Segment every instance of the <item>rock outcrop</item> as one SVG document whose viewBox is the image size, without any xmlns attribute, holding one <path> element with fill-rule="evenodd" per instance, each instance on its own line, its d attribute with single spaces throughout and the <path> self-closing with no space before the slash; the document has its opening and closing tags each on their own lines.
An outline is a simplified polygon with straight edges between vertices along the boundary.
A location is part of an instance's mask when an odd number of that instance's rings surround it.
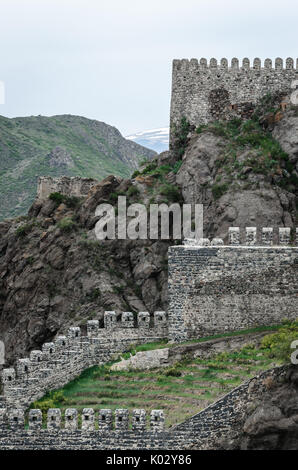
<svg viewBox="0 0 298 470">
<path fill-rule="evenodd" d="M 69 206 L 66 200 L 60 204 L 52 200 L 36 201 L 32 206 L 27 217 L 0 222 L 0 338 L 5 342 L 8 363 L 54 337 L 57 332 L 63 332 L 71 325 L 81 325 L 91 318 L 102 319 L 104 310 L 135 311 L 167 310 L 167 250 L 174 240 L 108 240 L 100 242 L 95 239 L 94 227 L 98 219 L 95 215 L 95 208 L 102 202 L 115 203 L 118 195 L 127 195 L 129 202 L 167 202 L 204 203 L 204 237 L 218 237 L 226 239 L 229 226 L 294 226 L 296 222 L 297 170 L 298 114 L 290 109 L 275 125 L 273 133 L 289 156 L 284 167 L 281 159 L 267 170 L 254 140 L 232 154 L 232 159 L 226 158 L 229 141 L 226 136 L 211 130 L 190 134 L 182 160 L 166 152 L 157 157 L 144 169 L 131 180 L 110 176 L 91 188 L 87 197 Z"/>
<path fill-rule="evenodd" d="M 282 384 L 278 384 L 268 381 L 267 386 L 267 393 L 256 402 L 256 407 L 254 411 L 247 416 L 243 427 L 243 431 L 239 438 L 237 447 L 243 450 L 297 450 L 298 430 L 298 372 L 297 368 L 290 368 L 286 381 Z"/>
</svg>

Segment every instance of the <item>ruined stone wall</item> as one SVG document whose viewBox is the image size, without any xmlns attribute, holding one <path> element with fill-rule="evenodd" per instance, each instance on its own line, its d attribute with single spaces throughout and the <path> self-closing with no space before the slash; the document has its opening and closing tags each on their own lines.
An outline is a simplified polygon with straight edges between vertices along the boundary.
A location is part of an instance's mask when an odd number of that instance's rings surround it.
<svg viewBox="0 0 298 470">
<path fill-rule="evenodd" d="M 236 439 L 241 431 L 248 411 L 266 392 L 268 382 L 277 386 L 284 383 L 289 373 L 289 367 L 281 367 L 264 372 L 236 388 L 220 399 L 205 409 L 174 428 L 165 429 L 165 417 L 162 410 L 153 410 L 150 414 L 150 430 L 147 422 L 145 409 L 133 410 L 131 418 L 127 409 L 116 410 L 114 418 L 111 409 L 100 410 L 96 414 L 93 409 L 87 408 L 82 411 L 81 423 L 78 427 L 78 414 L 76 409 L 67 409 L 62 417 L 60 409 L 49 409 L 46 422 L 43 423 L 41 410 L 30 410 L 28 420 L 29 428 L 25 429 L 25 417 L 23 409 L 0 410 L 0 450 L 22 449 L 47 450 L 80 449 L 84 450 L 135 449 L 162 449 L 166 450 L 213 449 L 219 445 L 219 441 L 230 443 L 232 439 Z"/>
<path fill-rule="evenodd" d="M 69 196 L 83 197 L 87 195 L 91 188 L 97 184 L 98 184 L 98 180 L 90 178 L 72 177 L 62 176 L 64 177 L 53 178 L 48 176 L 44 176 L 38 178 L 37 195 L 37 200 L 42 201 L 48 198 L 51 193 L 58 192 L 64 195 Z"/>
<path fill-rule="evenodd" d="M 148 312 L 142 312 L 138 314 L 137 326 L 135 328 L 134 317 L 131 312 L 123 312 L 119 321 L 115 312 L 104 312 L 105 328 L 99 328 L 99 322 L 95 320 L 87 322 L 87 336 L 82 336 L 80 327 L 73 327 L 69 329 L 67 336 L 59 336 L 51 343 L 45 343 L 40 351 L 31 351 L 30 357 L 18 360 L 15 368 L 3 369 L 2 376 L 3 395 L 0 406 L 10 408 L 24 408 L 42 396 L 47 392 L 61 387 L 78 376 L 83 370 L 94 365 L 103 364 L 115 358 L 119 353 L 129 349 L 132 344 L 140 344 L 159 341 L 168 337 L 168 324 L 165 312 L 154 312 L 154 324 L 150 326 L 150 316 Z"/>
<path fill-rule="evenodd" d="M 169 248 L 169 339 L 178 342 L 201 337 L 265 325 L 279 324 L 285 318 L 293 320 L 297 318 L 298 308 L 298 247 L 286 246 L 290 241 L 290 229 L 284 228 L 280 229 L 280 246 L 273 246 L 273 229 L 263 229 L 260 242 L 255 228 L 246 228 L 246 246 L 240 246 L 239 228 L 230 229 L 230 246 L 218 245 L 219 241 L 215 239 L 210 246 L 209 241 L 203 240 L 204 246 L 173 246 Z"/>
<path fill-rule="evenodd" d="M 273 67 L 271 59 L 266 59 L 262 67 L 261 59 L 256 58 L 251 66 L 249 59 L 243 59 L 241 67 L 238 59 L 233 58 L 229 67 L 228 60 L 224 58 L 218 63 L 216 59 L 211 59 L 209 65 L 206 59 L 201 59 L 199 63 L 197 59 L 173 60 L 172 79 L 172 90 L 170 124 L 170 144 L 173 144 L 174 127 L 178 124 L 184 115 L 192 125 L 197 126 L 215 120 L 232 117 L 249 118 L 256 103 L 265 95 L 279 93 L 286 96 L 291 89 L 291 83 L 298 78 L 298 58 L 295 65 L 293 59 L 288 58 L 284 66 L 282 59 L 277 58 Z"/>
</svg>

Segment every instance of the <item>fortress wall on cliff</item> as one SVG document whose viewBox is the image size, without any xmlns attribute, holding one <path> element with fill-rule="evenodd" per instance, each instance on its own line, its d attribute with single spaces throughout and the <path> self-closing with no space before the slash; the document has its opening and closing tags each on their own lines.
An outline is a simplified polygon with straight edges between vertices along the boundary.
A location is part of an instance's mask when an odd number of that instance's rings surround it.
<svg viewBox="0 0 298 470">
<path fill-rule="evenodd" d="M 236 57 L 229 64 L 227 59 L 223 58 L 220 62 L 213 58 L 209 63 L 204 58 L 199 61 L 195 59 L 173 60 L 172 77 L 171 111 L 170 118 L 170 144 L 173 145 L 175 127 L 179 126 L 182 116 L 195 126 L 216 120 L 236 117 L 249 118 L 255 106 L 261 98 L 268 94 L 288 95 L 291 90 L 291 86 L 298 77 L 298 58 L 295 64 L 293 58 L 288 58 L 285 63 L 278 57 L 273 64 L 271 59 L 266 59 L 263 64 L 259 58 L 254 59 L 252 64 L 248 58 L 243 59 L 242 65 Z"/>
</svg>

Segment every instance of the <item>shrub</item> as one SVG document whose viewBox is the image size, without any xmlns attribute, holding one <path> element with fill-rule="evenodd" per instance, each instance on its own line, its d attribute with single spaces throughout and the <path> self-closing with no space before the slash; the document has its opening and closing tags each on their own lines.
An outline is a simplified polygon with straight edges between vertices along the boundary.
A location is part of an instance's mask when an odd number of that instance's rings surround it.
<svg viewBox="0 0 298 470">
<path fill-rule="evenodd" d="M 49 195 L 49 199 L 55 202 L 57 206 L 61 204 L 61 203 L 65 203 L 66 206 L 70 208 L 75 208 L 79 206 L 80 200 L 78 197 L 74 196 L 66 196 L 58 192 L 54 192 Z"/>
<path fill-rule="evenodd" d="M 61 193 L 57 192 L 56 192 L 49 194 L 49 199 L 53 201 L 58 205 L 59 205 L 64 201 L 64 197 Z"/>
<path fill-rule="evenodd" d="M 29 234 L 32 230 L 34 226 L 34 224 L 32 221 L 31 223 L 25 224 L 18 227 L 16 231 L 16 236 L 19 238 L 23 238 Z"/>
<path fill-rule="evenodd" d="M 148 174 L 152 172 L 157 169 L 157 162 L 150 162 L 145 168 L 142 172 L 142 174 Z"/>
<path fill-rule="evenodd" d="M 40 409 L 44 419 L 47 415 L 47 413 L 49 409 L 54 408 L 56 407 L 55 403 L 53 399 L 47 399 L 45 400 L 37 401 L 33 402 L 31 406 L 29 407 L 32 409 Z"/>
<path fill-rule="evenodd" d="M 177 174 L 181 167 L 183 162 L 182 161 L 181 159 L 180 161 L 176 162 L 173 168 L 173 173 L 176 174 Z"/>
<path fill-rule="evenodd" d="M 181 200 L 181 196 L 180 192 L 177 187 L 176 187 L 173 185 L 167 183 L 163 185 L 162 185 L 160 189 L 160 194 L 166 196 L 169 201 L 172 202 L 178 202 Z"/>
<path fill-rule="evenodd" d="M 57 406 L 59 404 L 63 404 L 67 403 L 67 399 L 65 397 L 63 393 L 63 391 L 59 390 L 61 391 L 56 391 L 52 393 L 52 398 L 54 402 Z"/>
<path fill-rule="evenodd" d="M 132 185 L 131 185 L 128 190 L 127 193 L 128 197 L 131 197 L 139 194 L 140 192 L 138 188 L 136 186 Z"/>
<path fill-rule="evenodd" d="M 70 208 L 74 208 L 78 207 L 80 203 L 80 199 L 78 197 L 74 196 L 65 196 L 64 199 L 64 203 Z"/>
<path fill-rule="evenodd" d="M 193 127 L 190 123 L 186 118 L 187 117 L 183 116 L 180 121 L 179 125 L 174 128 L 174 151 L 177 156 L 177 157 L 181 159 L 186 149 L 188 141 L 188 135 L 190 131 L 191 131 Z"/>
<path fill-rule="evenodd" d="M 291 348 L 291 343 L 296 340 L 298 340 L 298 319 L 294 322 L 285 321 L 283 328 L 282 326 L 277 333 L 267 335 L 262 339 L 261 346 L 265 350 L 265 354 L 267 354 L 270 358 L 274 358 L 281 361 L 286 363 L 290 362 L 290 358 L 293 351 Z"/>
<path fill-rule="evenodd" d="M 131 177 L 133 179 L 140 175 L 141 174 L 139 170 L 138 170 L 134 171 L 134 172 Z"/>
<path fill-rule="evenodd" d="M 229 186 L 228 183 L 223 183 L 225 184 L 215 184 L 212 188 L 212 192 L 214 199 L 218 199 L 227 191 Z"/>
<path fill-rule="evenodd" d="M 68 233 L 77 228 L 77 226 L 76 224 L 71 217 L 66 217 L 62 219 L 57 223 L 58 228 L 63 232 Z"/>
<path fill-rule="evenodd" d="M 167 369 L 164 371 L 164 375 L 167 376 L 180 377 L 182 375 L 181 370 L 180 372 L 177 368 L 173 367 L 170 367 L 172 368 Z"/>
<path fill-rule="evenodd" d="M 88 293 L 87 296 L 91 301 L 95 301 L 96 300 L 101 296 L 101 292 L 99 288 L 95 288 L 91 289 Z"/>
</svg>

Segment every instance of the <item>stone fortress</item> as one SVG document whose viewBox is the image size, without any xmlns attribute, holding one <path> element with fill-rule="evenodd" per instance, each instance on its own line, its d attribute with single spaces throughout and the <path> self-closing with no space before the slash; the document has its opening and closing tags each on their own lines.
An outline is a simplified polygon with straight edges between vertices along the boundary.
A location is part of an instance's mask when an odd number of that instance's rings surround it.
<svg viewBox="0 0 298 470">
<path fill-rule="evenodd" d="M 179 125 L 181 118 L 185 117 L 192 125 L 197 126 L 216 120 L 236 117 L 249 118 L 259 100 L 267 94 L 279 94 L 284 97 L 291 91 L 293 82 L 298 79 L 298 58 L 295 65 L 293 58 L 288 58 L 284 64 L 282 58 L 276 58 L 274 65 L 271 59 L 265 59 L 263 66 L 260 58 L 255 58 L 252 64 L 248 58 L 244 58 L 241 65 L 237 58 L 233 58 L 229 67 L 228 59 L 224 58 L 219 62 L 213 58 L 208 62 L 203 58 L 199 60 L 193 59 L 189 60 L 185 59 L 173 61 L 172 78 L 172 88 L 170 122 L 170 146 L 173 148 L 175 127 Z"/>
<path fill-rule="evenodd" d="M 42 202 L 47 199 L 50 194 L 53 193 L 58 192 L 66 196 L 86 197 L 91 188 L 99 182 L 95 179 L 89 178 L 73 177 L 69 177 L 63 176 L 58 178 L 54 178 L 49 176 L 42 176 L 38 178 L 37 186 L 37 190 L 36 201 Z"/>
<path fill-rule="evenodd" d="M 86 335 L 77 327 L 70 328 L 66 336 L 57 336 L 52 343 L 44 344 L 41 351 L 31 351 L 29 358 L 19 359 L 15 368 L 4 369 L 2 375 L 2 394 L 0 398 L 0 449 L 171 449 L 210 448 L 224 435 L 227 439 L 241 428 L 245 408 L 249 407 L 263 390 L 265 379 L 280 380 L 286 373 L 284 367 L 270 370 L 238 387 L 205 409 L 174 428 L 166 429 L 164 411 L 153 409 L 150 415 L 150 429 L 148 429 L 145 410 L 133 410 L 131 420 L 127 409 L 116 410 L 114 416 L 110 409 L 103 409 L 96 413 L 90 408 L 84 409 L 79 421 L 76 409 L 68 409 L 62 418 L 60 409 L 49 409 L 45 424 L 40 410 L 29 410 L 28 427 L 25 426 L 25 411 L 29 404 L 51 390 L 61 387 L 76 377 L 86 368 L 111 361 L 134 345 L 166 339 L 172 342 L 180 342 L 224 332 L 280 323 L 284 318 L 296 319 L 298 309 L 297 271 L 298 261 L 298 234 L 289 228 L 243 228 L 231 227 L 229 231 L 229 244 L 225 245 L 221 239 L 184 240 L 184 246 L 172 246 L 169 250 L 169 312 L 139 312 L 137 316 L 130 312 L 123 312 L 120 316 L 113 312 L 105 312 L 103 329 L 96 320 L 88 322 Z M 233 59 L 230 68 L 226 59 L 222 59 L 219 65 L 213 58 L 208 66 L 206 59 L 196 60 L 174 61 L 171 112 L 171 145 L 175 127 L 184 116 L 195 125 L 226 117 L 249 117 L 258 100 L 267 93 L 289 94 L 293 80 L 298 79 L 298 70 L 292 59 L 287 59 L 285 69 L 281 59 L 276 59 L 275 66 L 267 59 L 262 68 L 260 59 L 255 59 L 252 68 L 248 59 L 244 59 L 241 68 L 237 59 Z M 38 199 L 42 201 L 52 192 L 59 191 L 66 195 L 85 196 L 96 182 L 72 178 L 63 183 L 63 178 L 58 181 L 46 177 L 39 180 Z"/>
<path fill-rule="evenodd" d="M 241 245 L 241 231 L 236 226 L 229 230 L 229 245 L 224 245 L 221 239 L 186 240 L 184 246 L 174 246 L 169 249 L 169 312 L 154 312 L 153 317 L 147 312 L 139 312 L 136 317 L 132 312 L 123 312 L 120 316 L 113 312 L 104 312 L 104 328 L 100 328 L 97 320 L 88 321 L 86 337 L 82 335 L 81 328 L 71 327 L 66 336 L 57 336 L 53 342 L 44 344 L 41 351 L 31 351 L 29 358 L 19 359 L 15 368 L 4 369 L 2 373 L 3 394 L 0 398 L 0 448 L 5 449 L 147 449 L 189 449 L 195 444 L 203 449 L 213 445 L 219 435 L 229 436 L 241 422 L 244 408 L 253 402 L 255 396 L 260 393 L 265 379 L 269 377 L 278 380 L 286 373 L 282 367 L 261 374 L 262 381 L 250 380 L 183 423 L 169 430 L 165 429 L 165 417 L 162 410 L 152 410 L 150 417 L 150 429 L 147 429 L 146 411 L 141 409 L 133 410 L 130 420 L 128 409 L 117 409 L 113 415 L 111 409 L 101 409 L 97 414 L 92 408 L 84 408 L 79 426 L 77 409 L 67 409 L 63 418 L 59 409 L 49 409 L 47 416 L 47 423 L 43 423 L 41 411 L 30 409 L 28 417 L 28 429 L 25 428 L 25 409 L 35 400 L 42 397 L 45 393 L 63 386 L 89 367 L 109 362 L 134 345 L 167 339 L 173 342 L 179 342 L 212 334 L 255 326 L 277 324 L 285 318 L 293 319 L 297 318 L 297 278 L 298 246 L 292 245 L 290 228 L 280 228 L 277 234 L 272 228 L 263 228 L 260 234 L 253 226 L 245 229 L 245 245 Z M 272 244 L 276 235 L 279 239 L 279 245 Z M 296 242 L 298 242 L 298 233 L 296 229 Z"/>
</svg>

